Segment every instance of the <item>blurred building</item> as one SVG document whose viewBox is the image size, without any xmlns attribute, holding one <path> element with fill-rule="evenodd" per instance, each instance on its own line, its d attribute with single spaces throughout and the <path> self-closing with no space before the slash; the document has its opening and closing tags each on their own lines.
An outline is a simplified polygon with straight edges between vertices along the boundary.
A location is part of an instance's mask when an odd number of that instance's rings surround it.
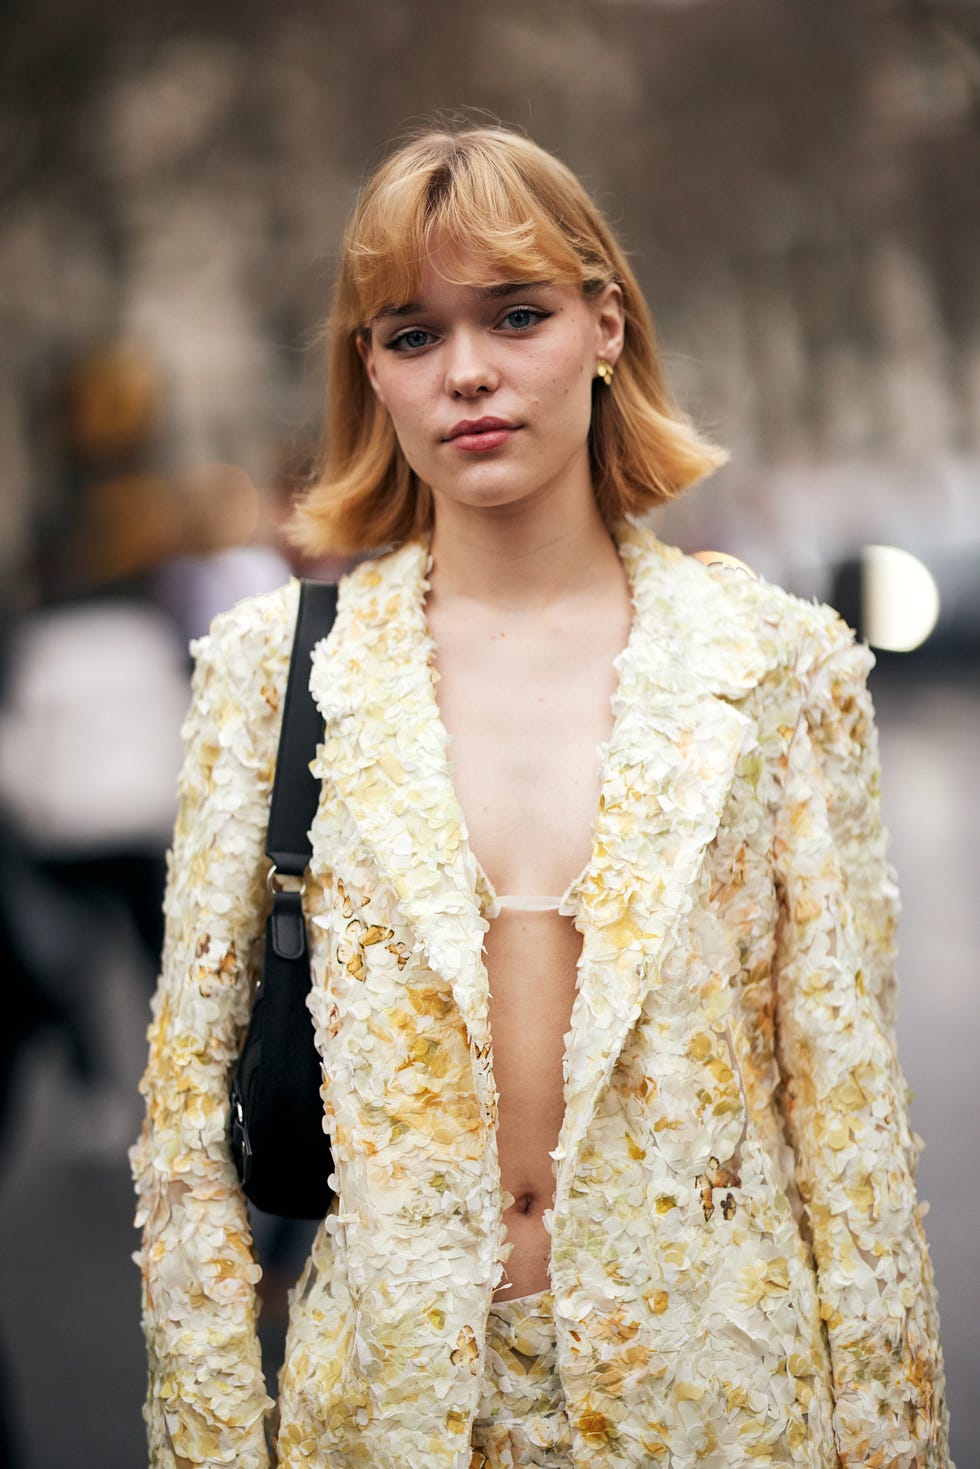
<svg viewBox="0 0 980 1469">
<path fill-rule="evenodd" d="M 488 12 L 438 3 L 243 4 L 221 14 L 186 3 L 128 8 L 106 0 L 79 9 L 44 0 L 29 22 L 15 4 L 2 24 L 6 72 L 0 246 L 2 569 L 8 598 L 30 600 L 25 554 L 38 515 L 51 506 L 57 465 L 33 407 L 57 363 L 108 335 L 138 344 L 167 387 L 163 468 L 176 473 L 210 462 L 237 464 L 262 488 L 272 483 L 283 443 L 316 432 L 321 388 L 317 327 L 326 310 L 334 250 L 361 176 L 387 138 L 408 120 L 464 103 L 525 127 L 581 173 L 618 223 L 655 309 L 671 381 L 681 398 L 734 452 L 730 466 L 667 512 L 665 534 L 687 545 L 717 543 L 801 590 L 827 591 L 826 564 L 867 539 L 929 552 L 980 540 L 980 310 L 974 248 L 980 221 L 977 8 L 960 0 L 877 0 L 829 11 L 775 0 L 544 0 L 530 8 L 506 0 Z"/>
</svg>

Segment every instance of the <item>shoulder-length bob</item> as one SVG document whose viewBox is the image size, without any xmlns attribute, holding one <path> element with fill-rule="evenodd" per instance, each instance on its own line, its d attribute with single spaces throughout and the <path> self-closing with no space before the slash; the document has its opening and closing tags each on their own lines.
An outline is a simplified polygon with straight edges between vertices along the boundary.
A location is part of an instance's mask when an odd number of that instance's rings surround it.
<svg viewBox="0 0 980 1469">
<path fill-rule="evenodd" d="M 343 240 L 339 274 L 327 327 L 327 385 L 322 447 L 313 480 L 297 502 L 289 527 L 290 538 L 308 553 L 375 551 L 429 533 L 433 516 L 432 492 L 418 481 L 401 452 L 389 415 L 372 392 L 356 342 L 386 305 L 412 300 L 434 242 L 479 254 L 486 263 L 481 280 L 546 280 L 578 284 L 586 295 L 617 281 L 625 302 L 625 341 L 611 388 L 595 383 L 589 447 L 595 493 L 606 523 L 666 502 L 728 460 L 728 453 L 705 439 L 667 393 L 651 316 L 633 272 L 607 222 L 570 169 L 522 135 L 498 126 L 467 127 L 457 131 L 427 131 L 400 146 L 377 170 L 360 195 Z"/>
</svg>

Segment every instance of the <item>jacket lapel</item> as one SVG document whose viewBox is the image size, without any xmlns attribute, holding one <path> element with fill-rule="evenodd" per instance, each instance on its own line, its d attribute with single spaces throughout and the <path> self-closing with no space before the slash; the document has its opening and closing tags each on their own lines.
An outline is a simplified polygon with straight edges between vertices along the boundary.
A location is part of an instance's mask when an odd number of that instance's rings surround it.
<svg viewBox="0 0 980 1469">
<path fill-rule="evenodd" d="M 634 598 L 635 626 L 620 662 L 620 679 L 613 703 L 615 722 L 605 759 L 592 861 L 576 888 L 577 922 L 583 936 L 577 993 L 566 1043 L 565 1113 L 557 1150 L 556 1215 L 565 1202 L 580 1147 L 606 1082 L 650 991 L 659 984 L 662 963 L 691 904 L 706 850 L 717 832 L 738 761 L 751 738 L 751 722 L 735 705 L 762 675 L 764 660 L 757 642 L 748 638 L 730 599 L 702 565 L 624 521 L 616 534 Z"/>
<path fill-rule="evenodd" d="M 490 1051 L 487 975 L 481 952 L 488 924 L 481 914 L 476 892 L 476 870 L 452 780 L 446 732 L 439 717 L 431 666 L 435 654 L 424 611 L 428 549 L 422 542 L 410 542 L 378 562 L 363 563 L 342 582 L 336 621 L 329 637 L 314 649 L 310 687 L 326 723 L 321 765 L 349 809 L 383 879 L 395 893 L 401 912 L 414 932 L 430 967 L 448 981 L 470 1037 L 479 1099 L 488 1121 L 495 1116 Z"/>
</svg>

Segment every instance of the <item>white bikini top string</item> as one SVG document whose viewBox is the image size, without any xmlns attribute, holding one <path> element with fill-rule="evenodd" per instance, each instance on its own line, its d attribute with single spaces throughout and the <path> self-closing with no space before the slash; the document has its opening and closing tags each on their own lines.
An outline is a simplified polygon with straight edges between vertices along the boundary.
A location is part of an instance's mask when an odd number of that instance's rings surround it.
<svg viewBox="0 0 980 1469">
<path fill-rule="evenodd" d="M 497 897 L 491 912 L 491 916 L 500 911 L 506 909 L 529 912 L 559 911 L 563 900 L 561 896 L 556 897 L 540 895 L 505 894 Z"/>
</svg>

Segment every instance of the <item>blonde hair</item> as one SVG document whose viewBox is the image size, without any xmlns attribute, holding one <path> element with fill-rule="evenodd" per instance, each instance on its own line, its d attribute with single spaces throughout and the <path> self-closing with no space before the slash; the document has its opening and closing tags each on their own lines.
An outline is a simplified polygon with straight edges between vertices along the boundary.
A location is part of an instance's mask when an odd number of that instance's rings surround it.
<svg viewBox="0 0 980 1469">
<path fill-rule="evenodd" d="M 434 240 L 486 257 L 488 270 L 507 280 L 546 280 L 578 284 L 587 296 L 616 281 L 624 292 L 625 336 L 612 387 L 595 386 L 589 444 L 595 494 L 606 523 L 668 501 L 729 459 L 728 453 L 703 437 L 666 390 L 652 319 L 633 272 L 607 222 L 574 174 L 560 161 L 522 135 L 498 126 L 467 127 L 457 131 L 427 131 L 403 144 L 379 168 L 362 191 L 346 230 L 332 308 L 327 323 L 327 384 L 323 442 L 315 477 L 297 502 L 289 527 L 290 539 L 310 553 L 376 550 L 429 532 L 433 515 L 432 493 L 416 477 L 401 452 L 389 416 L 372 391 L 356 342 L 384 306 L 413 299 Z"/>
</svg>

